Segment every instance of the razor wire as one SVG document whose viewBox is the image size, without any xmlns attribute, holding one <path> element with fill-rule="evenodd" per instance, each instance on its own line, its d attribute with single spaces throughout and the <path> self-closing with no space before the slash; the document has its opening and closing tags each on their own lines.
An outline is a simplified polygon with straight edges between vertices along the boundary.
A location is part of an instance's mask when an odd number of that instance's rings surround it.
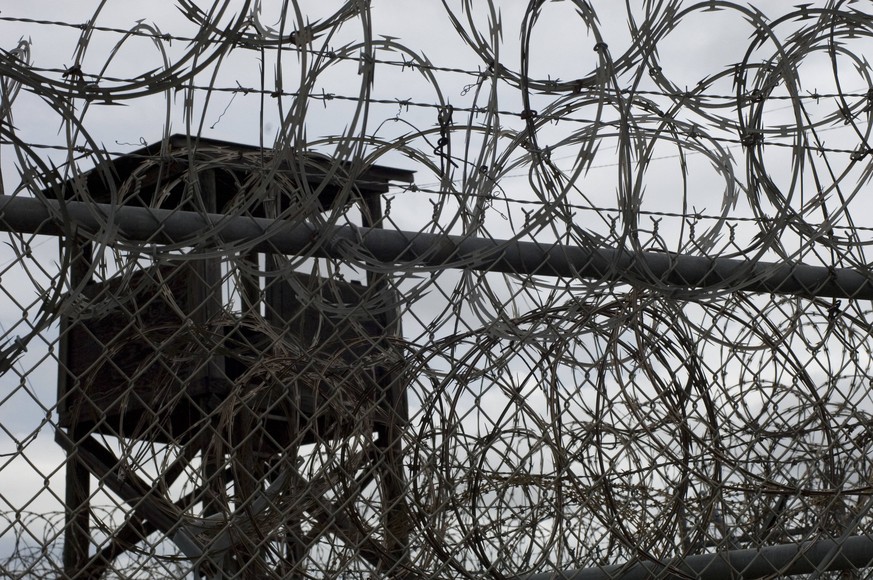
<svg viewBox="0 0 873 580">
<path fill-rule="evenodd" d="M 0 264 L 0 575 L 12 577 L 405 578 L 864 578 L 873 564 L 871 497 L 873 426 L 869 200 L 873 78 L 865 55 L 873 44 L 873 5 L 838 1 L 758 7 L 726 1 L 550 2 L 447 1 L 425 5 L 354 0 L 333 3 L 177 0 L 169 11 L 109 2 L 39 15 L 18 7 L 0 11 L 5 46 L 0 53 L 0 228 L 6 233 Z M 707 36 L 726 40 L 713 51 Z"/>
</svg>

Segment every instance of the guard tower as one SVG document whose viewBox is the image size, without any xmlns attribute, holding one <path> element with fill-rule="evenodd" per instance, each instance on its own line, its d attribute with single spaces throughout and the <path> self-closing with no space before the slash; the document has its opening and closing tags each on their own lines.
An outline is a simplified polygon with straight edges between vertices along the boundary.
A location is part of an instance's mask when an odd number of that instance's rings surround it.
<svg viewBox="0 0 873 580">
<path fill-rule="evenodd" d="M 354 550 L 365 565 L 391 575 L 402 575 L 409 534 L 399 436 L 408 414 L 402 361 L 395 338 L 399 336 L 398 299 L 387 278 L 370 273 L 362 280 L 343 280 L 295 270 L 273 253 L 242 250 L 232 266 L 216 254 L 188 248 L 169 259 L 139 260 L 108 275 L 91 245 L 78 240 L 70 274 L 74 313 L 60 322 L 57 442 L 67 451 L 64 571 L 73 578 L 98 578 L 120 557 L 155 532 L 171 540 L 204 577 L 232 573 L 240 577 L 293 576 L 321 535 L 329 534 Z M 95 168 L 53 192 L 68 199 L 236 215 L 308 220 L 328 211 L 336 217 L 356 206 L 361 226 L 382 227 L 381 197 L 392 182 L 412 183 L 412 172 L 378 166 L 358 167 L 310 153 L 282 155 L 240 144 L 176 135 Z M 96 542 L 90 507 L 94 480 L 115 494 L 126 515 L 124 523 Z"/>
</svg>

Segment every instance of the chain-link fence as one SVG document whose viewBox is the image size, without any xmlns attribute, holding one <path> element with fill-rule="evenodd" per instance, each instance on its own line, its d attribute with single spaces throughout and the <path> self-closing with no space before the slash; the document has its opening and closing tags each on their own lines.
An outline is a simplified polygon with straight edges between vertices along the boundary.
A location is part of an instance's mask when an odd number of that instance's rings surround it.
<svg viewBox="0 0 873 580">
<path fill-rule="evenodd" d="M 838 2 L 758 8 L 730 3 L 449 2 L 439 5 L 351 1 L 332 6 L 230 2 L 201 6 L 181 0 L 172 12 L 108 2 L 41 15 L 23 7 L 0 11 L 0 29 L 21 42 L 0 54 L 0 166 L 4 177 L 0 208 L 0 425 L 0 576 L 15 578 L 577 578 L 867 578 L 873 568 L 873 368 L 870 174 L 872 4 Z"/>
</svg>

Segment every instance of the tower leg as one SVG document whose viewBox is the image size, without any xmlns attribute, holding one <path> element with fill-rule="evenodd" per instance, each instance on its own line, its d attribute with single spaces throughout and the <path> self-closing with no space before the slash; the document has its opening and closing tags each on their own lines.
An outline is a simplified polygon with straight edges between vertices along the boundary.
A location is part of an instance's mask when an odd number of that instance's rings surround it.
<svg viewBox="0 0 873 580">
<path fill-rule="evenodd" d="M 70 440 L 74 444 L 66 454 L 65 473 L 65 522 L 62 561 L 65 574 L 72 579 L 83 570 L 89 560 L 90 530 L 90 501 L 91 489 L 90 472 L 78 456 L 75 444 L 88 434 L 73 420 L 65 433 L 58 428 L 55 436 Z M 92 248 L 90 243 L 77 240 L 73 247 L 80 250 L 70 256 L 71 286 L 75 288 L 87 277 L 89 268 L 92 262 Z M 69 383 L 62 364 L 59 368 L 59 384 L 58 399 L 63 406 L 67 404 Z M 61 322 L 61 334 L 67 331 L 67 323 Z M 62 414 L 64 409 L 58 409 Z"/>
<path fill-rule="evenodd" d="M 402 444 L 395 429 L 389 428 L 377 439 L 378 453 L 378 467 L 382 472 L 382 500 L 384 512 L 385 547 L 389 560 L 384 564 L 389 578 L 402 578 L 404 565 L 408 563 L 408 556 L 410 529 L 409 515 L 405 499 L 406 485 L 402 464 Z"/>
<path fill-rule="evenodd" d="M 67 455 L 65 474 L 65 519 L 64 538 L 62 558 L 64 571 L 68 577 L 73 578 L 86 567 L 89 556 L 90 532 L 90 473 L 74 452 Z M 71 438 L 75 441 L 82 437 L 76 430 L 71 428 L 68 435 L 60 435 Z"/>
</svg>

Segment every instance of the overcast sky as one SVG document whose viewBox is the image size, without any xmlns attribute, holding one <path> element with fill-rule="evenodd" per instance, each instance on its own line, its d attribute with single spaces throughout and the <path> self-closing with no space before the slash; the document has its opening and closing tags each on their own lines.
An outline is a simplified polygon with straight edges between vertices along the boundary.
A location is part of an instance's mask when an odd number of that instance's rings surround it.
<svg viewBox="0 0 873 580">
<path fill-rule="evenodd" d="M 72 145 L 97 144 L 111 157 L 178 132 L 272 148 L 277 139 L 334 155 L 336 139 L 345 134 L 378 137 L 383 144 L 364 148 L 375 162 L 416 171 L 417 191 L 391 191 L 393 227 L 412 231 L 441 229 L 491 237 L 579 243 L 584 235 L 609 236 L 630 227 L 617 210 L 624 203 L 640 212 L 635 225 L 648 248 L 693 253 L 732 251 L 723 217 L 739 232 L 737 247 L 753 247 L 758 225 L 736 219 L 799 213 L 810 229 L 787 229 L 780 238 L 785 255 L 826 264 L 834 254 L 798 254 L 810 237 L 834 225 L 871 227 L 869 204 L 861 188 L 869 157 L 854 165 L 848 152 L 862 144 L 866 126 L 829 122 L 821 133 L 805 133 L 806 144 L 847 150 L 822 156 L 802 155 L 804 167 L 792 173 L 792 133 L 776 134 L 801 118 L 822 122 L 846 104 L 832 97 L 792 106 L 791 91 L 807 96 L 837 91 L 864 96 L 871 87 L 863 61 L 853 58 L 871 47 L 865 37 L 840 39 L 844 51 L 832 58 L 824 47 L 792 61 L 795 85 L 777 84 L 761 110 L 761 125 L 769 129 L 763 154 L 770 178 L 791 195 L 784 203 L 749 194 L 745 175 L 747 159 L 736 125 L 741 114 L 727 105 L 736 93 L 735 65 L 747 57 L 751 63 L 770 62 L 783 48 L 768 40 L 750 50 L 757 9 L 767 10 L 772 21 L 793 8 L 787 3 L 759 3 L 760 7 L 710 11 L 680 2 L 679 10 L 691 10 L 672 27 L 666 3 L 618 2 L 599 0 L 583 15 L 572 1 L 544 3 L 530 35 L 530 57 L 522 62 L 526 2 L 493 2 L 500 27 L 490 18 L 487 2 L 472 1 L 472 14 L 458 1 L 373 0 L 368 17 L 353 17 L 339 29 L 318 32 L 303 57 L 298 49 L 230 50 L 195 76 L 192 91 L 179 87 L 147 96 L 135 81 L 158 75 L 166 63 L 191 71 L 190 39 L 199 33 L 180 2 L 0 1 L 0 50 L 28 49 L 34 82 L 25 83 L 12 106 L 13 133 L 40 162 L 62 166 L 67 177 L 90 168 L 94 160 L 86 154 L 67 166 L 70 125 L 46 96 L 46 86 L 62 87 L 81 71 L 85 80 L 117 94 L 115 101 L 66 99 L 82 129 Z M 57 332 L 54 326 L 31 342 L 13 371 L 0 378 L 0 509 L 58 510 L 62 454 L 52 439 L 52 427 L 43 421 L 54 403 L 57 370 L 48 349 Z M 540 304 L 562 304 L 585 284 L 561 283 L 557 292 L 523 290 L 525 285 L 496 276 L 469 279 L 452 272 L 410 279 L 423 293 L 404 318 L 406 337 L 421 344 L 429 340 L 425 326 L 437 317 L 444 321 L 442 334 L 492 324 L 510 311 L 517 316 Z M 40 294 L 56 274 L 60 248 L 53 238 L 34 238 L 34 254 L 12 268 L 21 239 L 0 247 L 0 274 L 6 294 L 0 296 L 0 333 L 6 341 L 27 334 L 28 321 L 39 311 Z M 629 109 L 638 125 L 633 148 L 623 149 L 618 134 L 619 107 L 585 93 L 525 91 L 510 79 L 523 71 L 540 86 L 595 79 L 606 57 L 617 63 L 641 47 L 629 30 L 646 22 L 646 5 L 659 7 L 649 21 L 667 28 L 653 53 L 602 84 L 610 89 L 650 91 Z M 279 10 L 280 1 L 262 7 L 231 0 L 216 25 L 230 26 L 243 8 L 266 35 L 290 34 L 304 23 L 317 24 L 342 8 L 343 2 L 302 1 Z M 305 115 L 294 113 L 301 80 L 317 56 L 369 41 L 378 44 L 372 88 L 364 82 L 362 48 L 348 51 L 348 59 L 332 61 L 313 82 Z M 3 140 L 0 153 L 4 192 L 30 195 L 22 181 L 19 152 Z M 726 103 L 709 117 L 656 93 L 670 90 L 705 90 L 707 104 Z M 537 145 L 548 150 L 551 165 L 534 166 L 522 135 L 529 126 L 523 116 L 537 126 Z M 439 118 L 454 106 L 449 134 L 454 164 L 438 158 Z M 477 33 L 511 78 L 493 84 Z M 506 382 L 524 389 L 530 383 L 522 356 L 507 368 Z M 827 189 L 831 200 L 847 195 L 851 219 L 836 202 L 816 203 L 809 191 Z M 564 173 L 559 196 L 539 185 L 546 173 Z M 807 21 L 792 19 L 774 29 L 783 43 Z M 527 413 L 549 416 L 541 393 L 532 395 Z M 854 248 L 844 265 L 867 264 L 862 248 Z M 486 405 L 497 409 L 512 406 L 504 390 Z M 482 222 L 461 224 L 455 219 L 462 206 Z M 409 140 L 408 154 L 392 146 L 398 139 L 421 132 L 426 134 Z M 363 119 L 357 98 L 364 90 L 372 100 Z M 486 132 L 481 126 L 487 109 L 500 111 Z M 865 98 L 853 96 L 846 103 L 858 113 Z M 214 43 L 197 58 L 207 59 L 223 46 Z M 692 229 L 682 214 L 705 216 Z M 480 166 L 489 165 L 491 179 L 480 179 Z M 671 123 L 657 115 L 675 106 Z M 776 253 L 752 251 L 752 256 L 774 259 Z M 84 42 L 81 24 L 94 25 Z M 858 241 L 869 242 L 870 232 L 861 230 Z M 474 203 L 477 195 L 490 197 L 489 203 Z M 539 219 L 548 227 L 526 227 Z"/>
</svg>

